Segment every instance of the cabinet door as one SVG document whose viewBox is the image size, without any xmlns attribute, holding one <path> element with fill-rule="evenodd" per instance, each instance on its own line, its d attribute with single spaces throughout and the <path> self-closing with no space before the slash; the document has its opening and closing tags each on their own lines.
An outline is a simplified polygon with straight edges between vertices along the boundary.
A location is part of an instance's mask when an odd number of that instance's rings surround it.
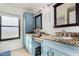
<svg viewBox="0 0 79 59">
<path fill-rule="evenodd" d="M 54 54 L 55 54 L 53 49 L 50 48 L 49 55 L 50 56 L 54 56 Z"/>
<path fill-rule="evenodd" d="M 67 56 L 65 54 L 61 52 L 56 50 L 49 47 L 44 46 L 43 48 L 42 46 L 42 56 Z"/>
<path fill-rule="evenodd" d="M 28 43 L 30 53 L 31 51 L 32 53 L 32 38 L 31 38 Z"/>
<path fill-rule="evenodd" d="M 27 36 L 29 37 L 28 40 L 28 48 L 29 52 L 32 52 L 32 37 L 31 36 Z"/>
<path fill-rule="evenodd" d="M 36 42 L 38 41 L 33 40 L 32 45 L 32 53 L 35 57 L 36 53 L 36 48 L 42 45 L 40 44 L 42 43 Z"/>
<path fill-rule="evenodd" d="M 24 44 L 26 49 L 31 52 L 32 50 L 32 37 L 28 35 L 27 35 L 24 42 L 26 42 Z"/>
<path fill-rule="evenodd" d="M 23 41 L 24 47 L 27 48 L 27 38 L 26 35 Z"/>
<path fill-rule="evenodd" d="M 43 46 L 42 49 L 42 56 L 49 56 L 50 48 L 46 46 Z"/>
<path fill-rule="evenodd" d="M 50 49 L 51 53 L 50 51 L 50 56 L 65 56 L 67 55 L 62 52 L 58 50 L 54 49 Z"/>
<path fill-rule="evenodd" d="M 23 16 L 24 16 L 25 24 L 24 23 L 25 27 L 25 31 L 26 33 L 33 32 L 34 26 L 34 18 L 32 13 L 25 12 Z"/>
<path fill-rule="evenodd" d="M 26 49 L 30 48 L 28 46 L 29 41 L 29 37 L 27 36 L 25 41 L 26 43 L 25 42 L 26 46 L 25 44 Z"/>
</svg>

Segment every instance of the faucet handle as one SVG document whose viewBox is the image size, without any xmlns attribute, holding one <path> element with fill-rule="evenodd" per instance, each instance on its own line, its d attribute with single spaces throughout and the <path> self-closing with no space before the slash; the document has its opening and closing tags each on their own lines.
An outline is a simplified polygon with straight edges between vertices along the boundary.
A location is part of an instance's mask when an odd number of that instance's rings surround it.
<svg viewBox="0 0 79 59">
<path fill-rule="evenodd" d="M 69 37 L 71 37 L 71 33 L 69 33 Z"/>
</svg>

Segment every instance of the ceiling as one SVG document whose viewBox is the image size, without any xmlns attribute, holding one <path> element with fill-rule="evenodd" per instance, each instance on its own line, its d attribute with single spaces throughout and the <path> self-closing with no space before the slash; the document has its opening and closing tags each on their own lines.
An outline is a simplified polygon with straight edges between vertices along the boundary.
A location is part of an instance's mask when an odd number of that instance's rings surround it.
<svg viewBox="0 0 79 59">
<path fill-rule="evenodd" d="M 23 9 L 32 11 L 43 7 L 47 5 L 49 3 L 5 3 L 5 4 L 16 7 L 21 8 Z"/>
</svg>

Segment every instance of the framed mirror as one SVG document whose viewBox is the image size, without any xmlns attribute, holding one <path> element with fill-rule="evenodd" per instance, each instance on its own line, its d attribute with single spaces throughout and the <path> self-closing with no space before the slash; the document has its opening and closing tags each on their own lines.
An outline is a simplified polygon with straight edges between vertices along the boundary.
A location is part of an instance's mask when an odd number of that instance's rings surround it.
<svg viewBox="0 0 79 59">
<path fill-rule="evenodd" d="M 56 8 L 56 13 L 57 11 L 56 15 L 57 19 L 57 25 L 63 25 L 67 24 L 67 18 L 68 20 L 67 15 L 66 5 L 64 4 L 63 4 L 61 5 L 60 6 Z"/>
<path fill-rule="evenodd" d="M 68 14 L 69 24 L 73 24 L 74 23 L 75 25 L 76 21 L 76 10 L 75 5 L 69 8 L 68 9 Z"/>
<path fill-rule="evenodd" d="M 40 15 L 35 16 L 35 29 L 39 28 L 42 29 L 42 14 L 38 14 Z"/>
<path fill-rule="evenodd" d="M 74 26 L 79 25 L 79 22 L 77 22 L 79 19 L 78 14 L 79 16 L 79 11 L 78 13 L 79 9 L 78 10 L 79 6 L 78 8 L 79 4 L 77 3 L 58 3 L 53 6 L 54 8 L 54 27 L 63 27 Z"/>
</svg>

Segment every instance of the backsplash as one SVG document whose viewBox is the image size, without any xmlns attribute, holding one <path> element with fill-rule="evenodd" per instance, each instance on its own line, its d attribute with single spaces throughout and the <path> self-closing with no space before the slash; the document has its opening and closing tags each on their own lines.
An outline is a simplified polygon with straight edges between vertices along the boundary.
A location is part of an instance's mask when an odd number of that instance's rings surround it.
<svg viewBox="0 0 79 59">
<path fill-rule="evenodd" d="M 56 37 L 57 36 L 61 36 L 72 37 L 79 37 L 79 32 L 55 32 Z"/>
</svg>

